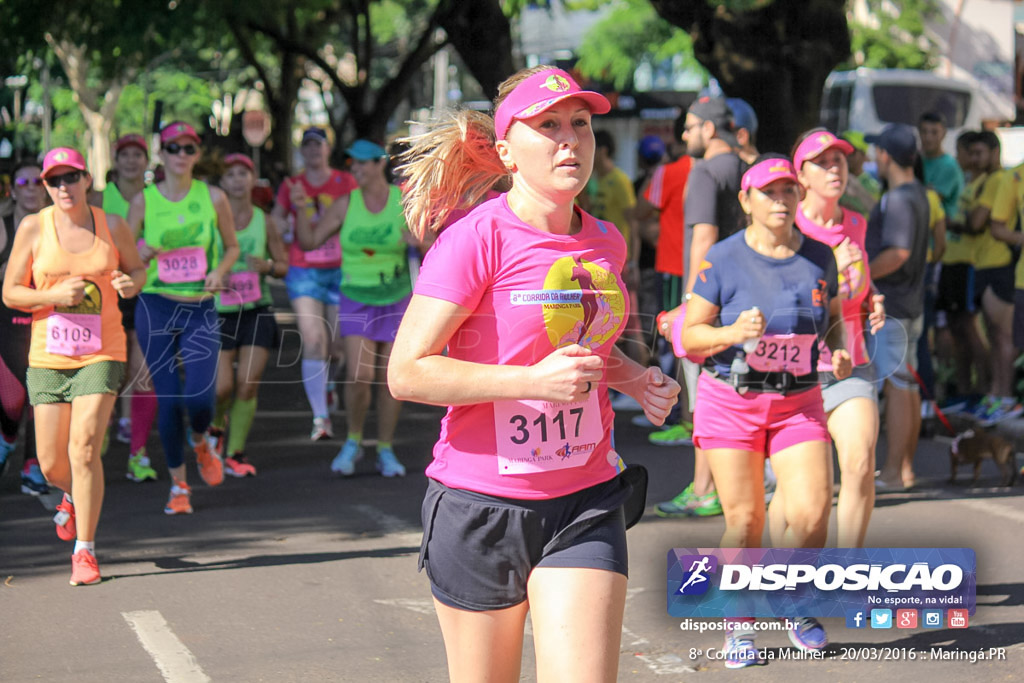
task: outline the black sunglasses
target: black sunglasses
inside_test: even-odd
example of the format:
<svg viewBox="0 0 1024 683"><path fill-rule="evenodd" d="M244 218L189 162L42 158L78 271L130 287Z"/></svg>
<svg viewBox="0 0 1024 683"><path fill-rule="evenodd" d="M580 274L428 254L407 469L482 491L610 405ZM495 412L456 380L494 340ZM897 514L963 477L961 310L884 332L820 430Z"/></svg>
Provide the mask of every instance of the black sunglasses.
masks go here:
<svg viewBox="0 0 1024 683"><path fill-rule="evenodd" d="M183 153L190 156L195 154L198 150L198 149L195 145L191 144L180 145L172 142L163 146L163 150L172 155Z"/></svg>
<svg viewBox="0 0 1024 683"><path fill-rule="evenodd" d="M52 188L58 188L62 185L70 186L78 182L82 176L82 171L77 170L63 174L45 178L45 183Z"/></svg>
<svg viewBox="0 0 1024 683"><path fill-rule="evenodd" d="M16 186L21 187L32 185L39 186L43 185L43 180L40 176L35 178L16 178L14 182Z"/></svg>

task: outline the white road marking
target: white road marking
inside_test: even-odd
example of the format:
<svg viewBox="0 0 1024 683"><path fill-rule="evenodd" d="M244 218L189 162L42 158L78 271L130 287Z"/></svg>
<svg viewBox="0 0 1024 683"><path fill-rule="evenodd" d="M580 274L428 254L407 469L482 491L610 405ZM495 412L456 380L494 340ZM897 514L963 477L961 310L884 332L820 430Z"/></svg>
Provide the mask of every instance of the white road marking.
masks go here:
<svg viewBox="0 0 1024 683"><path fill-rule="evenodd" d="M205 674L193 655L173 632L159 611L151 610L121 613L123 617L135 633L143 647L152 658L167 683L208 683L212 680Z"/></svg>
<svg viewBox="0 0 1024 683"><path fill-rule="evenodd" d="M375 603L391 606L401 607L421 614L432 615L436 614L433 601L429 599L407 599L397 598L395 599L374 599Z"/></svg>
<svg viewBox="0 0 1024 683"><path fill-rule="evenodd" d="M954 499L954 503L961 505L986 514L998 516L1013 521L1020 523L1024 523L1024 510L1016 509L988 500L972 499Z"/></svg>

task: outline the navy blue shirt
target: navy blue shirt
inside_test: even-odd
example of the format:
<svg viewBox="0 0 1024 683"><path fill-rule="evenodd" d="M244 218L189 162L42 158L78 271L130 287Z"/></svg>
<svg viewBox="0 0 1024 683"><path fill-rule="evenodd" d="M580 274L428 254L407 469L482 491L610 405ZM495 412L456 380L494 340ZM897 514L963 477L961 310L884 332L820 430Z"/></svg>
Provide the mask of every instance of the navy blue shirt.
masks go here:
<svg viewBox="0 0 1024 683"><path fill-rule="evenodd" d="M837 292L837 266L831 247L805 236L797 253L787 259L775 259L756 252L745 241L746 231L742 231L712 246L699 270L693 292L721 309L719 319L722 326L732 325L742 312L757 306L767 320L765 335L810 334L823 338L828 327L829 301ZM707 361L724 377L728 377L731 363L737 352L742 350L742 344L728 348ZM818 348L816 343L811 350L810 366L813 371L817 366Z"/></svg>

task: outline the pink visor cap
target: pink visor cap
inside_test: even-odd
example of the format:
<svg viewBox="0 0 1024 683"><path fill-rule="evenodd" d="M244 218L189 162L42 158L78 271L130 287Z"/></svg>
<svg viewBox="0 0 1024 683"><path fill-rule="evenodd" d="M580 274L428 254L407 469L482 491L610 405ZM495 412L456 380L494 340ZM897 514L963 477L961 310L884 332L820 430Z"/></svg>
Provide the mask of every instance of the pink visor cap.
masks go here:
<svg viewBox="0 0 1024 683"><path fill-rule="evenodd" d="M255 168L254 163L251 158L244 154L240 153L233 153L224 157L224 165L226 169L234 165L240 165L245 167L251 172L255 173Z"/></svg>
<svg viewBox="0 0 1024 683"><path fill-rule="evenodd" d="M498 140L504 140L508 130L514 119L527 119L538 115L565 99L576 97L584 100L593 114L605 114L612 108L607 98L597 92L582 90L568 73L560 69L549 69L537 73L523 80L502 102L495 112L495 132Z"/></svg>
<svg viewBox="0 0 1024 683"><path fill-rule="evenodd" d="M772 158L756 164L744 173L741 182L741 190L746 191L752 188L760 189L779 179L787 179L794 183L799 183L793 165L788 159L780 158Z"/></svg>
<svg viewBox="0 0 1024 683"><path fill-rule="evenodd" d="M76 150L69 148L54 148L45 155L41 173L41 177L45 178L52 174L53 170L60 167L67 167L81 171L87 171L87 166L84 157Z"/></svg>
<svg viewBox="0 0 1024 683"><path fill-rule="evenodd" d="M178 121L169 124L160 131L160 141L162 145L169 143L178 138L183 137L191 138L196 144L201 144L201 139L192 126L186 123Z"/></svg>
<svg viewBox="0 0 1024 683"><path fill-rule="evenodd" d="M854 150L853 146L848 142L827 131L823 131L811 135L801 142L794 155L793 163L796 169L800 169L805 161L813 159L831 148L837 148L845 155L851 154Z"/></svg>

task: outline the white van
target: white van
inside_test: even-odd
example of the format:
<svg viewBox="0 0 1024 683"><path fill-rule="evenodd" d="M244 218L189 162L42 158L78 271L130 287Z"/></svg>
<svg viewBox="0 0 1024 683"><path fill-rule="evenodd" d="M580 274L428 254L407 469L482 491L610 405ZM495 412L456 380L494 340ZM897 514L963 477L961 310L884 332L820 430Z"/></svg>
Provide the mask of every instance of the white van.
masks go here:
<svg viewBox="0 0 1024 683"><path fill-rule="evenodd" d="M955 140L962 130L979 130L982 123L978 94L972 84L942 77L932 72L902 69L871 69L862 67L852 71L834 72L826 80L821 105L821 124L831 130L840 133L846 130L857 130L869 134L878 134L887 123L903 123L917 126L920 116L927 111L938 111L945 116L949 130L944 145L950 153L955 153Z"/></svg>

